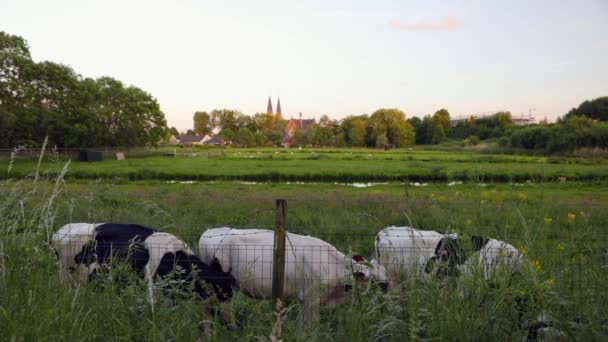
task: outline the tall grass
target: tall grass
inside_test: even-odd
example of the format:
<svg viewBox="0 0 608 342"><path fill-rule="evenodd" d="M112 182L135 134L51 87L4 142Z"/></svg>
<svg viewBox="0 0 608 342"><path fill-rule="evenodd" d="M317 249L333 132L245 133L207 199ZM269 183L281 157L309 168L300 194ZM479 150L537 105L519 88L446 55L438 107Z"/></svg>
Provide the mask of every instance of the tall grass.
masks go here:
<svg viewBox="0 0 608 342"><path fill-rule="evenodd" d="M70 184L63 181L69 165L64 165L58 173L41 172L37 182L34 173L24 179L3 181L0 185L0 228L0 335L9 340L101 340L116 339L139 340L267 340L272 336L275 319L270 301L254 300L237 292L232 303L237 326L233 331L220 318L210 314L206 304L194 298L177 299L161 296L153 312L147 302L145 285L134 279L127 288L112 287L112 283L95 284L70 282L59 277L55 255L49 245L50 234L66 222L136 222L172 232L194 245L205 228L224 225L239 227L273 227L273 197L287 197L289 202L289 230L321 237L346 252L373 255L374 233L388 225L407 225L443 231L456 231L466 236L478 233L508 241L520 248L527 260L520 276L513 278L501 273L493 282L484 281L479 273L456 279L410 278L386 293L371 285L356 286L351 300L335 308L323 308L320 321L310 326L301 325L303 304L289 299L283 309L281 331L286 340L350 340L354 341L449 340L522 340L526 335L521 323L548 314L564 333L577 340L605 340L608 335L608 278L606 272L608 238L604 229L608 223L605 197L599 197L600 203L589 205L588 196L598 189L582 185L550 185L539 189L531 185L526 189L504 185L485 187L466 185L456 188L389 186L364 190L349 190L329 185L262 185L251 187L230 183L173 186L155 183L118 185L109 183ZM211 336L205 335L201 329L206 321L212 326ZM524 299L527 309L522 311L518 305Z"/></svg>

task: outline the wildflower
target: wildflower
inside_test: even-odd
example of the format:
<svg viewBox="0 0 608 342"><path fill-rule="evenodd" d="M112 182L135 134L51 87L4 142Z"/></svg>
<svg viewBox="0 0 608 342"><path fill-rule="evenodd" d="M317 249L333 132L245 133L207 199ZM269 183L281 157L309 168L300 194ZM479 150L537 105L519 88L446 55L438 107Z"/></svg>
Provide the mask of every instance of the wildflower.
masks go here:
<svg viewBox="0 0 608 342"><path fill-rule="evenodd" d="M528 250L526 246L524 245L520 245L519 248L519 250L522 255L526 255L528 252Z"/></svg>
<svg viewBox="0 0 608 342"><path fill-rule="evenodd" d="M546 224L550 224L552 222L552 218L545 217L544 220Z"/></svg>
<svg viewBox="0 0 608 342"><path fill-rule="evenodd" d="M518 197L523 200L527 199L527 195L522 193L520 193L519 192Z"/></svg>
<svg viewBox="0 0 608 342"><path fill-rule="evenodd" d="M542 266L540 262L541 261L535 260L534 260L532 264L533 268L538 272L541 272L542 270Z"/></svg>
<svg viewBox="0 0 608 342"><path fill-rule="evenodd" d="M559 177L558 178L559 183L565 183L566 181L566 177L561 176Z"/></svg>
<svg viewBox="0 0 608 342"><path fill-rule="evenodd" d="M472 220L468 218L467 218L465 222L466 225L471 225L472 224Z"/></svg>
<svg viewBox="0 0 608 342"><path fill-rule="evenodd" d="M561 243L560 242L557 246L557 250L561 251L565 250L565 246Z"/></svg>
<svg viewBox="0 0 608 342"><path fill-rule="evenodd" d="M573 220L576 219L576 214L574 213L568 213L568 218L569 220Z"/></svg>
<svg viewBox="0 0 608 342"><path fill-rule="evenodd" d="M555 283L555 279L547 279L544 283L545 285L553 287L554 286L556 282Z"/></svg>

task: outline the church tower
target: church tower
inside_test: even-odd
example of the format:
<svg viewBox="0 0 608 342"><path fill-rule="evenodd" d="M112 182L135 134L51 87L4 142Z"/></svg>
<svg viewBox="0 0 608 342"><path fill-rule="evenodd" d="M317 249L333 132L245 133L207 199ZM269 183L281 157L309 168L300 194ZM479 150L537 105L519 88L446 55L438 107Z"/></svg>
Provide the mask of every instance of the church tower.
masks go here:
<svg viewBox="0 0 608 342"><path fill-rule="evenodd" d="M273 113L273 109L272 105L271 98L270 95L268 99L267 110L267 114L272 115ZM280 106L279 109L280 111Z"/></svg>
<svg viewBox="0 0 608 342"><path fill-rule="evenodd" d="M280 98L278 98L276 113L276 117L279 119L283 119L282 114L281 106L280 102Z"/></svg>

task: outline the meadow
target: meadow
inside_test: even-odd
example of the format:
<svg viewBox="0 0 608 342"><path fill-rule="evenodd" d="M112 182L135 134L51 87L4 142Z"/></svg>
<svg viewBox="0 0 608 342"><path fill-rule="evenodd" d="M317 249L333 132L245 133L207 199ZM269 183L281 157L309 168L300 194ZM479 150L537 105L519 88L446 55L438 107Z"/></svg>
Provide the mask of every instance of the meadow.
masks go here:
<svg viewBox="0 0 608 342"><path fill-rule="evenodd" d="M344 252L372 257L375 232L389 225L406 225L445 232L457 232L466 237L479 234L507 241L524 253L526 261L521 277L514 279L501 278L490 284L477 277L459 279L409 279L387 293L366 285L356 289L352 300L334 309L323 309L321 321L311 327L301 324L301 303L288 301L282 324L285 340L389 341L398 340L522 340L527 334L520 324L541 314L549 315L570 340L605 340L608 335L608 276L606 270L608 263L608 190L602 175L586 182L576 181L576 172L604 174L603 160L562 158L555 162L538 163L539 157L482 155L468 152L421 151L410 160L400 160L411 152L361 152L361 159L344 157L345 151L326 152L327 157L309 158L312 151L276 151L241 150L226 152L223 158L193 156L176 158L148 157L98 163L69 163L46 156L37 170L36 161L15 160L8 175L15 176L0 182L0 215L2 222L0 241L0 334L10 340L96 340L115 339L138 340L201 340L201 321L213 321L213 340L268 340L275 320L270 302L251 299L237 292L233 302L237 328L230 331L220 318L211 316L196 298L160 301L153 312L145 300L145 286L136 280L128 289L120 289L110 280L102 286L66 283L59 278L55 255L48 244L51 233L67 222L135 222L174 233L195 247L201 232L210 227L273 228L275 199L284 197L288 204L288 231L321 237ZM372 174L391 167L401 178L405 168L397 164L414 162L443 164L450 175L458 164L473 170L481 164L489 172L499 165L510 173L509 165L530 166L533 171L520 181L491 183L486 173L461 179L453 178L422 184L400 178L396 182L360 187L347 184L352 178L335 178L325 182L254 182L245 176L266 167L286 175L300 173L283 166L302 165L311 173L336 174L338 169L347 174ZM234 172L234 181L215 179L206 182L201 174L219 175L210 165ZM129 177L143 168L166 173L168 177ZM514 299L527 298L529 305L522 318ZM73 176L76 172L91 173L90 178ZM483 158L496 158L502 161L482 162ZM364 153L371 154L374 161L364 159ZM259 155L268 159L238 156ZM590 169L571 171L584 165ZM8 170L9 161L0 166Z"/></svg>
<svg viewBox="0 0 608 342"><path fill-rule="evenodd" d="M608 176L608 161L604 158L547 157L515 155L483 154L463 149L444 151L422 149L400 150L348 149L242 149L236 148L214 149L165 149L144 152L136 150L126 152L126 160L114 160L112 152L107 152L105 161L96 163L74 162L67 174L67 178L88 179L108 178L123 179L127 181L152 179L163 180L240 180L280 182L285 181L331 182L380 181L449 181L454 180L480 182L494 182L553 181L565 176L568 180L605 180ZM15 160L10 174L15 177L23 177L37 167L38 161L35 157ZM58 173L69 155L61 154L47 154L40 169ZM175 157L162 156L176 152Z"/></svg>

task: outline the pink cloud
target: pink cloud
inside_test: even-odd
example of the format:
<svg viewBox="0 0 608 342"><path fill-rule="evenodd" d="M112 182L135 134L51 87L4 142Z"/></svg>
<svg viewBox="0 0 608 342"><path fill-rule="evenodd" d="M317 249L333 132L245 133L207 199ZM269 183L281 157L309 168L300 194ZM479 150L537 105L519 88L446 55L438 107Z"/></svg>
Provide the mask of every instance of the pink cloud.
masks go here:
<svg viewBox="0 0 608 342"><path fill-rule="evenodd" d="M399 20L393 20L389 22L390 27L401 30L412 31L422 31L433 32L450 31L454 31L460 27L461 23L457 17L453 15L448 15L440 22L436 23L426 22L408 23L404 23Z"/></svg>

